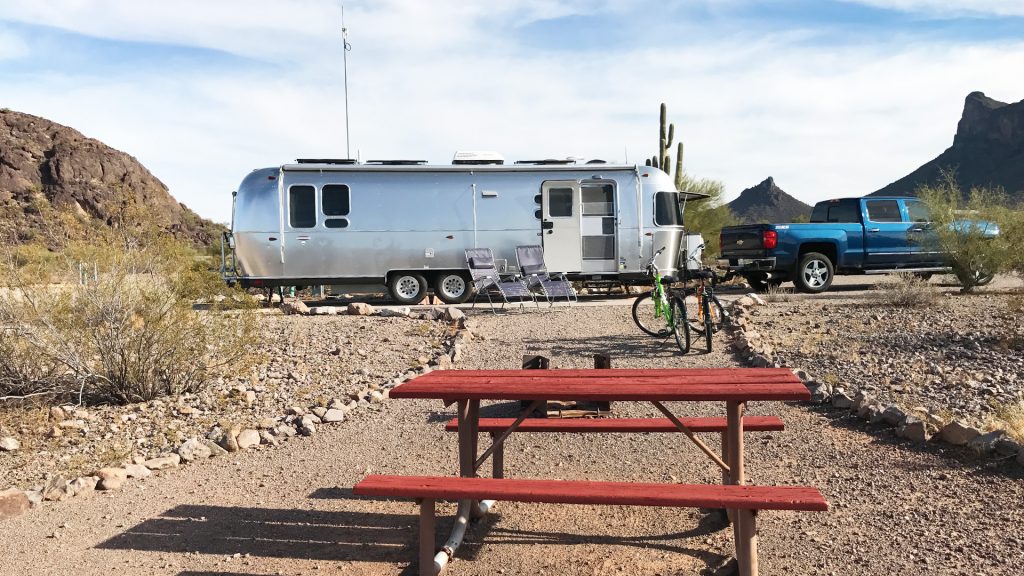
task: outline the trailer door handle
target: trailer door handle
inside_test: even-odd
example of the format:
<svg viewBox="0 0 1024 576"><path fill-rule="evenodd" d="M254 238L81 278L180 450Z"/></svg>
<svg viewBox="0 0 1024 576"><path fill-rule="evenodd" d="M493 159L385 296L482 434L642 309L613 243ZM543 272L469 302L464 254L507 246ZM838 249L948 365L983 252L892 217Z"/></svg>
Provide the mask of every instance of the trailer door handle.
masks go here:
<svg viewBox="0 0 1024 576"><path fill-rule="evenodd" d="M549 230L553 229L553 222L547 221L542 221L541 226L542 229Z"/></svg>
<svg viewBox="0 0 1024 576"><path fill-rule="evenodd" d="M270 237L269 236L268 241L275 241L278 239L275 237Z"/></svg>

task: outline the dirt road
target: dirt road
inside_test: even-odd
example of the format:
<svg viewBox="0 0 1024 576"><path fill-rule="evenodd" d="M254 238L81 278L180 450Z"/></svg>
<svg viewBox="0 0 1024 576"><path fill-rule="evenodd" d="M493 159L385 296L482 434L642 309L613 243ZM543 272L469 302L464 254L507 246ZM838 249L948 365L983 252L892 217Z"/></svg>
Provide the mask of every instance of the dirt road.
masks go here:
<svg viewBox="0 0 1024 576"><path fill-rule="evenodd" d="M361 411L339 426L320 428L313 438L293 440L276 449L236 454L160 474L116 492L50 505L0 525L0 574L217 574L414 574L416 508L411 502L355 498L348 489L367 473L456 474L455 436L442 431L442 422L454 414L433 401L390 400L378 411ZM834 507L829 513L762 513L759 518L763 574L1019 574L1023 565L1024 481L1014 464L980 463L956 448L914 446L890 436L864 432L858 422L799 406L763 403L753 405L752 413L781 415L787 426L786 432L752 435L748 444L749 480L761 484L810 484L820 487ZM731 534L698 510L685 510L499 503L493 514L474 526L448 573L454 576L494 574L693 574L731 554ZM524 352L550 355L556 367L589 366L593 352L611 352L616 367L733 366L736 361L727 353L678 355L672 344L641 336L628 318L629 307L613 306L500 317L474 313L475 330L487 339L471 342L463 367L517 367ZM505 452L509 477L700 482L717 482L718 473L712 464L680 435L513 436ZM654 408L620 403L615 410L623 416L656 416ZM675 406L681 414L720 414L719 405Z"/></svg>

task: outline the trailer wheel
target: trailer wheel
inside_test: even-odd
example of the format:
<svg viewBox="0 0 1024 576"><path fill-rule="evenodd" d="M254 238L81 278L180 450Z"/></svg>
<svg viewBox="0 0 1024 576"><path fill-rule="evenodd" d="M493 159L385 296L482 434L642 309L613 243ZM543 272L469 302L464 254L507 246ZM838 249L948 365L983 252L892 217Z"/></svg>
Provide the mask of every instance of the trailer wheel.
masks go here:
<svg viewBox="0 0 1024 576"><path fill-rule="evenodd" d="M427 283L425 279L422 275L409 273L395 273L390 278L388 284L388 289L393 300L403 305L416 304L424 299L427 287Z"/></svg>
<svg viewBox="0 0 1024 576"><path fill-rule="evenodd" d="M435 294L444 302L450 304L457 304L465 302L468 300L472 292L470 284L466 276L461 273L454 272L452 273L441 273L435 277L433 286Z"/></svg>

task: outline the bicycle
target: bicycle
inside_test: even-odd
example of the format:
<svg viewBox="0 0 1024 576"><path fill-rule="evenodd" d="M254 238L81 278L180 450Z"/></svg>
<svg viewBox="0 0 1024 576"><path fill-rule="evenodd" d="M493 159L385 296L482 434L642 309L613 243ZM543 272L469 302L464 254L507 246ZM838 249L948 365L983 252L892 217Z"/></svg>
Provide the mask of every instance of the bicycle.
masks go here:
<svg viewBox="0 0 1024 576"><path fill-rule="evenodd" d="M637 326L645 333L652 336L666 338L672 333L675 337L677 345L684 354L690 350L691 340L687 319L687 311L683 300L661 275L655 263L655 258L664 251L664 246L652 256L646 266L647 274L654 276L654 287L651 291L640 296L634 302L632 308L632 317Z"/></svg>
<svg viewBox="0 0 1024 576"><path fill-rule="evenodd" d="M714 287L720 280L718 275L713 269L704 266L692 255L689 260L696 260L701 267L693 272L684 266L682 273L684 283L690 280L697 280L696 286L682 289L682 297L684 304L684 312L688 320L687 324L693 332L704 335L706 348L709 354L712 350L713 334L721 329L724 322L728 315L724 306L714 293Z"/></svg>

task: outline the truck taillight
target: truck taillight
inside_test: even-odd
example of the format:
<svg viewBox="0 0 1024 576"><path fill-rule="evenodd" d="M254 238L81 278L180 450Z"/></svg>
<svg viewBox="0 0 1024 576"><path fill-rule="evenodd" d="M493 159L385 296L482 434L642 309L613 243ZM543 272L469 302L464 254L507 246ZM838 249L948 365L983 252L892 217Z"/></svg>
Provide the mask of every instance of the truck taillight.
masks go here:
<svg viewBox="0 0 1024 576"><path fill-rule="evenodd" d="M778 244L778 236L776 230L764 230L762 240L763 247L766 249L775 249Z"/></svg>

